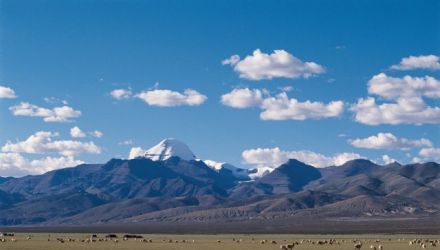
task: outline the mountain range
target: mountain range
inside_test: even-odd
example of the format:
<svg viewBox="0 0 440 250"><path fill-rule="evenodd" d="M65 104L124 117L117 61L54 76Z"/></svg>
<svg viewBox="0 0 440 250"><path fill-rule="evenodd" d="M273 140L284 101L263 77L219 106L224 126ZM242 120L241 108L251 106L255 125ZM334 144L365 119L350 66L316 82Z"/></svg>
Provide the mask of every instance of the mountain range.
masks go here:
<svg viewBox="0 0 440 250"><path fill-rule="evenodd" d="M434 162L404 165L397 163L382 166L365 159L351 160L340 166L316 168L294 159L288 161L277 168L241 169L230 164L198 159L185 144L175 139L165 139L151 149L131 155L131 159L112 159L104 164L83 164L75 167L56 170L39 175L16 178L0 178L0 225L7 226L104 225L142 225L166 223L225 223L256 222L260 225L270 225L270 221L315 220L366 220L416 218L440 218L440 165Z"/></svg>

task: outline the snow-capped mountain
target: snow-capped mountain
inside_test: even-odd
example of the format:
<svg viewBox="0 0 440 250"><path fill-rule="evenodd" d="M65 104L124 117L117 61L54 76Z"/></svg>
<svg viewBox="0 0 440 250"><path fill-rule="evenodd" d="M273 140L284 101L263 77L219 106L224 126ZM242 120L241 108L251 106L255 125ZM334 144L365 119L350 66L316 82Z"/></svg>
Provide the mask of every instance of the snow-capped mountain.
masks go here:
<svg viewBox="0 0 440 250"><path fill-rule="evenodd" d="M221 170L226 170L231 172L233 176L237 177L236 178L245 180L250 179L249 175L248 174L248 170L246 169L236 167L228 163L221 162L217 162L212 160L203 160L204 163L209 167L218 172L223 171Z"/></svg>
<svg viewBox="0 0 440 250"><path fill-rule="evenodd" d="M267 167L259 167L257 168L249 169L248 168L247 173L249 177L249 178L253 180L261 178L267 174L271 173L274 169L275 168Z"/></svg>
<svg viewBox="0 0 440 250"><path fill-rule="evenodd" d="M148 158L154 161L163 161L168 159L172 157L179 157L180 159L188 161L197 159L188 146L184 143L176 139L172 138L168 138L163 140L156 145L147 150L144 150L138 147L132 148L129 155L129 159L133 159L139 157Z"/></svg>
<svg viewBox="0 0 440 250"><path fill-rule="evenodd" d="M258 179L269 173L273 171L273 168L267 167L263 167L251 169L246 169L237 167L228 163L222 162L218 162L211 160L206 160L198 159L191 150L186 144L176 139L172 138L168 138L161 141L161 142L147 150L137 147L132 148L129 155L129 159L132 159L140 157L143 158L148 158L154 161L164 161L172 157L178 157L183 160L188 161L194 160L201 161L209 167L219 173L224 172L229 172L236 178L240 180L251 180Z"/></svg>

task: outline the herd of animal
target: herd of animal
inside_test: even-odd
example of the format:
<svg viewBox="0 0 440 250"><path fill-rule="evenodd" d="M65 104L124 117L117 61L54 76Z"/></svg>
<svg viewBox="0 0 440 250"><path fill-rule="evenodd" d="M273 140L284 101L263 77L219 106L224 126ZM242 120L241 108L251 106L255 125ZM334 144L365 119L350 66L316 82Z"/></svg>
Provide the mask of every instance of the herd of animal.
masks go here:
<svg viewBox="0 0 440 250"><path fill-rule="evenodd" d="M342 244L347 244L352 243L354 250L368 249L373 250L384 250L383 242L392 242L391 238L386 240L382 239L378 239L374 240L370 239L356 239L352 240L344 239L308 239L296 240L289 243L287 239L281 240L269 240L265 239L257 241L258 240L252 237L249 241L262 244L279 245L279 250L293 250L302 245L327 246L338 246ZM60 243L77 242L87 243L100 242L111 242L118 243L121 241L126 241L133 240L145 243L161 242L166 243L195 243L196 239L181 239L177 240L169 239L160 239L145 238L141 235L131 234L126 234L119 236L116 234L110 234L100 237L96 234L92 234L86 237L81 238L65 237L56 237L54 238L49 234L46 241L51 242L51 241ZM436 247L440 246L440 239L413 239L408 242L408 246L418 246L425 250L428 247ZM0 243L11 242L17 242L18 238L14 233L0 233ZM232 238L232 242L239 243L244 242L246 239L238 238ZM28 235L21 240L31 240L34 236ZM224 240L215 240L219 244L223 243L229 240L222 239ZM396 239L400 242L404 241L406 239Z"/></svg>

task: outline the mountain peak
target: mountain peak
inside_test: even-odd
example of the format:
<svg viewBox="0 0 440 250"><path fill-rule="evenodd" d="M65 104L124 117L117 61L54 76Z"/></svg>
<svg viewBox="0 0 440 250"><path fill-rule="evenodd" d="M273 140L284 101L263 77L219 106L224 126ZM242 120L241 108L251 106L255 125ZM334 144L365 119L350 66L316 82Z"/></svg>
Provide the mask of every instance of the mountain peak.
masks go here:
<svg viewBox="0 0 440 250"><path fill-rule="evenodd" d="M186 144L174 138L168 138L161 141L161 142L147 150L144 154L144 157L149 158L155 161L161 160L160 161L166 160L172 157L178 157L184 160L194 160L195 156L190 149Z"/></svg>

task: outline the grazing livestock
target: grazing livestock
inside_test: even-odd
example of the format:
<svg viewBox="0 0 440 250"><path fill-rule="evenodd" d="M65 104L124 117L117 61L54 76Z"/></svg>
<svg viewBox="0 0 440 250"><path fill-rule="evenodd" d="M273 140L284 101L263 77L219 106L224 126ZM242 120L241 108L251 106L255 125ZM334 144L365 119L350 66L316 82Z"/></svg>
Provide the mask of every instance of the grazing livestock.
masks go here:
<svg viewBox="0 0 440 250"><path fill-rule="evenodd" d="M294 249L295 243L290 244L280 245L280 249L283 250L290 250Z"/></svg>
<svg viewBox="0 0 440 250"><path fill-rule="evenodd" d="M357 244L356 242L354 246L355 250L360 250L361 249L363 244L361 243L363 242L357 242Z"/></svg>
<svg viewBox="0 0 440 250"><path fill-rule="evenodd" d="M126 234L122 237L125 238L129 239L133 238L134 239L143 238L143 236L139 235L130 234Z"/></svg>

